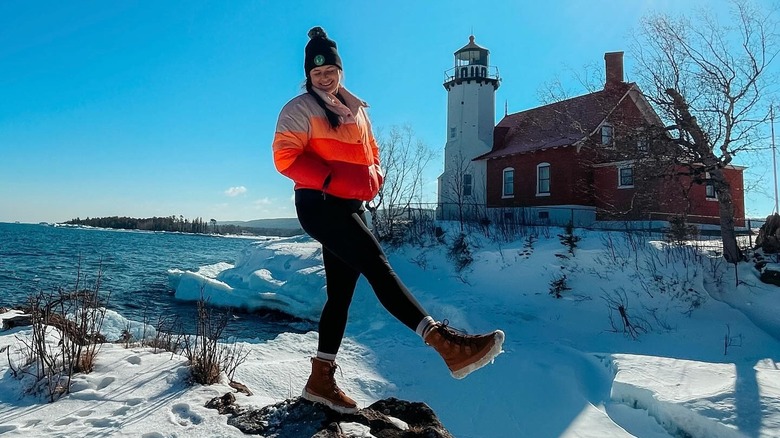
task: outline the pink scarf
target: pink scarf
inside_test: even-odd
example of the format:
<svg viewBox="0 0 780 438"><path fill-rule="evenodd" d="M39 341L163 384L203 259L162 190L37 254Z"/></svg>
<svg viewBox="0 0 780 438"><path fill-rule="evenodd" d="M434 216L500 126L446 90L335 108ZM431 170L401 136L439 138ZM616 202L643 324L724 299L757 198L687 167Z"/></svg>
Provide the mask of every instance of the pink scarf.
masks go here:
<svg viewBox="0 0 780 438"><path fill-rule="evenodd" d="M328 108L339 116L340 121L344 124L356 123L355 118L355 114L359 109L361 107L367 107L366 103L355 96L342 86L340 86L338 92L343 97L346 102L346 105L339 100L334 94L328 93L312 86L313 91L322 98Z"/></svg>

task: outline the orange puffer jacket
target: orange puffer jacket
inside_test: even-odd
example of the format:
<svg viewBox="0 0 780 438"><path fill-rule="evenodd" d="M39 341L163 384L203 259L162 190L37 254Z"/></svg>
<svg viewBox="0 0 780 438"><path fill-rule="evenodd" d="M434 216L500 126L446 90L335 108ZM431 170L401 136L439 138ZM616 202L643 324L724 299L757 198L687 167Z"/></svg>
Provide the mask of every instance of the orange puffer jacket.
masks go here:
<svg viewBox="0 0 780 438"><path fill-rule="evenodd" d="M336 197L369 201L377 195L384 178L380 167L379 152L365 109L365 103L351 95L345 96L348 105L355 113L355 123L344 123L334 129L330 126L323 108L319 106L314 97L308 94L303 94L294 98L284 106L279 116L273 143L273 158L277 170L295 182L295 189L305 188L319 190ZM330 175L328 186L324 187L325 180Z"/></svg>

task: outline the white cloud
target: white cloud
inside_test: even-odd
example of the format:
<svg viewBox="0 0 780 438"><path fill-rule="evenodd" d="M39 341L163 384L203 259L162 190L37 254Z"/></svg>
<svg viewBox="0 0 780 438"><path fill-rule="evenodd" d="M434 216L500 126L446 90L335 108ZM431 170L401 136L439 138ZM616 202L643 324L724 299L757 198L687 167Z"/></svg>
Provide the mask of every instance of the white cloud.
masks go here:
<svg viewBox="0 0 780 438"><path fill-rule="evenodd" d="M265 198L258 199L253 202L253 203L256 208L259 208L263 206L271 205L272 201L268 198L267 197Z"/></svg>
<svg viewBox="0 0 780 438"><path fill-rule="evenodd" d="M235 197L243 194L247 192L247 191L246 187L242 186L237 186L235 187L231 187L224 192L227 196L231 197Z"/></svg>

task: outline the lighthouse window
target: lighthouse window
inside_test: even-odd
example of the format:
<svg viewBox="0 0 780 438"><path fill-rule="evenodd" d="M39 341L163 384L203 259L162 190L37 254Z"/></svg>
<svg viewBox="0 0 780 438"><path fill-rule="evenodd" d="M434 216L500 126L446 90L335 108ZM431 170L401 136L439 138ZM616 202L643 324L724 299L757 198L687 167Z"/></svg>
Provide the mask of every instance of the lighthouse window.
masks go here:
<svg viewBox="0 0 780 438"><path fill-rule="evenodd" d="M463 177L463 196L471 196L472 194L472 175L470 174L464 174Z"/></svg>
<svg viewBox="0 0 780 438"><path fill-rule="evenodd" d="M456 127L450 127L450 138L455 138L457 132Z"/></svg>
<svg viewBox="0 0 780 438"><path fill-rule="evenodd" d="M468 68L464 67L461 70L461 77L467 77Z"/></svg>

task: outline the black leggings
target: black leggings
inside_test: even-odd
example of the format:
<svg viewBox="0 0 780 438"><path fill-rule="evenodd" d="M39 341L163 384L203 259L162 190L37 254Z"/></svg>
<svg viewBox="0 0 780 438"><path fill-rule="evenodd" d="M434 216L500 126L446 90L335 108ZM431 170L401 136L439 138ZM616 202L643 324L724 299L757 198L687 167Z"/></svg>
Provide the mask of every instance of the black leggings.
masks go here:
<svg viewBox="0 0 780 438"><path fill-rule="evenodd" d="M323 260L326 276L327 299L320 318L318 351L329 354L337 354L345 331L349 308L359 275L364 275L381 303L393 316L412 330L416 330L419 323L427 314L394 272L377 240L367 227L362 201L337 198L315 190L299 189L295 191L295 202L298 218L304 231L323 245Z"/></svg>

